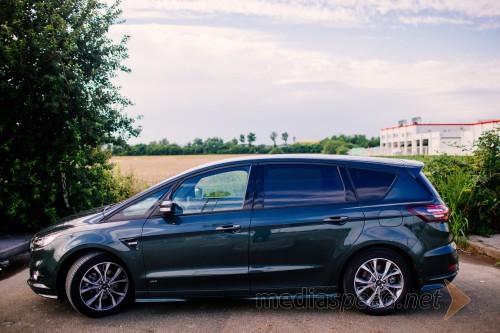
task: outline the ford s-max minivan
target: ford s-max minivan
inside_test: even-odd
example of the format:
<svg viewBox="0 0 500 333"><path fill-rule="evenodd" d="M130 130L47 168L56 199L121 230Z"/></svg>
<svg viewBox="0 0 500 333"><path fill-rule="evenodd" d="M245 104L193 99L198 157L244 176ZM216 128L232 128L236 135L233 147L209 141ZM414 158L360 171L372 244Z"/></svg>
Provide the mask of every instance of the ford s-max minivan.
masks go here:
<svg viewBox="0 0 500 333"><path fill-rule="evenodd" d="M32 240L29 285L38 295L61 300L68 299L77 311L94 318L115 313L131 302L162 301L208 297L233 297L250 298L262 295L294 294L306 288L322 294L352 295L362 311L371 314L386 314L395 310L409 292L415 290L426 291L444 287L446 280L451 281L458 273L458 256L448 224L449 210L422 171L423 163L408 160L320 155L275 155L229 159L201 166L169 179L123 202L51 226L37 233Z"/></svg>

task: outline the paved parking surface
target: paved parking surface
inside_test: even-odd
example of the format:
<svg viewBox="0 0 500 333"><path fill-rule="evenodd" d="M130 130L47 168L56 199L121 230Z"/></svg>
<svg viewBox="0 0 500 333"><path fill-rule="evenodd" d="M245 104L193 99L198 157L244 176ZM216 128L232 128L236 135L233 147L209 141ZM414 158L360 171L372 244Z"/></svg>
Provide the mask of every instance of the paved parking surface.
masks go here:
<svg viewBox="0 0 500 333"><path fill-rule="evenodd" d="M289 309L268 309L258 308L256 301L230 300L195 301L179 303L136 304L121 314L101 319L91 319L78 314L68 302L61 303L39 297L32 292L26 284L28 273L26 266L26 257L16 258L8 269L0 272L0 332L183 332L356 332L471 332L498 332L500 325L500 268L477 261L473 258L461 255L461 271L453 283L472 300L467 305L449 319L443 320L451 302L451 296L444 289L436 307L432 306L428 309L406 309L389 316L381 317L367 316L354 309L346 310L302 307Z"/></svg>

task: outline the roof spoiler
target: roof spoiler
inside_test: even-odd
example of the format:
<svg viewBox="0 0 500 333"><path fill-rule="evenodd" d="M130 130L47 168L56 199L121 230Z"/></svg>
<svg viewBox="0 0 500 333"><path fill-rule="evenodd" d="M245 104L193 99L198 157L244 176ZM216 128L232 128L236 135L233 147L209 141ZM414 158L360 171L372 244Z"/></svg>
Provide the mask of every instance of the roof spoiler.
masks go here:
<svg viewBox="0 0 500 333"><path fill-rule="evenodd" d="M415 178L418 176L424 166L424 163L418 161L403 159L401 161L402 163L411 175Z"/></svg>

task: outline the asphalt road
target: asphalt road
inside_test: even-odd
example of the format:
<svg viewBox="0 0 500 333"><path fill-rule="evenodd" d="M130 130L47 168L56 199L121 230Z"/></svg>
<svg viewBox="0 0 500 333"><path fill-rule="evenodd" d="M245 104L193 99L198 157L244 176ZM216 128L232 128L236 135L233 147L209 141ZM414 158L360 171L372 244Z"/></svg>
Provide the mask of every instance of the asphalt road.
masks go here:
<svg viewBox="0 0 500 333"><path fill-rule="evenodd" d="M466 332L500 332L500 268L476 260L472 257L461 255L461 271L453 283L472 300L467 305L446 321L444 318L452 300L446 289L442 291L441 297L427 309L417 308L401 310L389 316L381 317L366 316L353 308L341 311L337 308L327 309L316 306L309 308L305 306L288 309L259 309L255 301L231 300L193 301L189 302L136 304L122 313L114 316L98 319L91 319L78 314L68 302L61 303L39 297L32 292L25 282L28 276L26 265L26 256L17 258L8 269L0 272L0 332L169 332L344 332Z"/></svg>

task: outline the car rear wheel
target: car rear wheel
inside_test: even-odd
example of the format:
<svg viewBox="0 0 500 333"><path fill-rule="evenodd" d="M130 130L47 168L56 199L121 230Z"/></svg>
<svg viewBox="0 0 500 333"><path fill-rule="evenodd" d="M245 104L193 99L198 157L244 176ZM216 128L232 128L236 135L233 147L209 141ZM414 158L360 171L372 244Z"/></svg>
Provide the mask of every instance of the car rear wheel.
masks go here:
<svg viewBox="0 0 500 333"><path fill-rule="evenodd" d="M362 311L368 314L377 315L386 315L401 307L406 295L412 284L410 271L404 259L400 255L393 251L385 249L371 249L371 250L363 252L351 260L346 269L343 282L344 291L349 297L353 297L356 302L356 306Z"/></svg>
<svg viewBox="0 0 500 333"><path fill-rule="evenodd" d="M73 264L68 273L66 280L66 292L69 300L75 309L85 315L92 317L100 317L116 313L123 309L131 298L132 290L131 282L128 274L123 264L107 253L101 252L92 252L81 257Z"/></svg>

